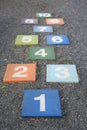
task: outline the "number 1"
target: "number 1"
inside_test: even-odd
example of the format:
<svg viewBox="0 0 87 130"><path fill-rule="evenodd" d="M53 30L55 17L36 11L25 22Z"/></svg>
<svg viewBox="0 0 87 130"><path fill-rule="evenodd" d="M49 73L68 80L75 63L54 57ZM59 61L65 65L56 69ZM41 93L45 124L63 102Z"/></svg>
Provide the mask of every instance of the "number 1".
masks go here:
<svg viewBox="0 0 87 130"><path fill-rule="evenodd" d="M42 94L38 97L34 97L34 100L40 100L40 111L45 111L46 110L45 105L45 94Z"/></svg>

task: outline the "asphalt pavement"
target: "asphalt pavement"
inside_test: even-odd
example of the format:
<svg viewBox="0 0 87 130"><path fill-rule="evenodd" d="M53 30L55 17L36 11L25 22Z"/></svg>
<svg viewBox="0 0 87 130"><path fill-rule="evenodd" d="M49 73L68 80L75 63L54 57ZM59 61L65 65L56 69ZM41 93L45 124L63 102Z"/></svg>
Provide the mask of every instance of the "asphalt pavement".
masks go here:
<svg viewBox="0 0 87 130"><path fill-rule="evenodd" d="M87 130L87 73L87 0L14 0L16 1L10 0L8 1L4 0L0 0L0 130ZM50 34L58 34L56 35L64 34L69 36L72 45L64 46L54 46L56 56L56 60L39 60L37 63L37 78L36 82L31 83L27 82L21 83L3 83L3 79L7 64L12 63L20 63L18 64L27 63L32 63L28 58L28 52L29 46L18 46L14 45L16 36L20 34L28 35L29 34L34 34L32 29L33 25L21 25L21 19L26 18L35 18L35 14L40 12L43 13L47 12L48 13L52 13L53 17L60 18L60 17L64 19L65 23L66 24L62 26L58 25L53 25L54 32ZM58 89L60 92L61 101L63 114L63 118L50 118L52 117L46 118L41 117L33 118L21 118L21 114L23 95L23 90L27 89ZM79 83L46 83L46 64L75 64L78 72L79 79ZM46 35L50 33L38 33L39 37L39 46L46 46ZM39 25L46 25L44 18L39 19Z"/></svg>

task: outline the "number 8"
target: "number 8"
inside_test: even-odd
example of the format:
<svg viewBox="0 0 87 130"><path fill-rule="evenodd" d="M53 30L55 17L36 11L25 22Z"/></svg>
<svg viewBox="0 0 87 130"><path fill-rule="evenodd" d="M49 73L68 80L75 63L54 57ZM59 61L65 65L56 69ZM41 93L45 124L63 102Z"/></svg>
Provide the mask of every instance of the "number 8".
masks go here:
<svg viewBox="0 0 87 130"><path fill-rule="evenodd" d="M25 23L33 23L33 20L31 19L27 19L26 18Z"/></svg>

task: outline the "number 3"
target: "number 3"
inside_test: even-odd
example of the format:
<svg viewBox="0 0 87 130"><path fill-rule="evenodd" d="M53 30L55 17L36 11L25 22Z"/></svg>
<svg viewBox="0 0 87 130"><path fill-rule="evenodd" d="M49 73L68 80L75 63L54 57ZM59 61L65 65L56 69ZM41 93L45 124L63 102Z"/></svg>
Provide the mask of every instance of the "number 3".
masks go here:
<svg viewBox="0 0 87 130"><path fill-rule="evenodd" d="M70 76L69 70L67 68L63 67L58 67L54 70L57 71L59 71L60 74L55 74L56 77L62 79L69 78Z"/></svg>
<svg viewBox="0 0 87 130"><path fill-rule="evenodd" d="M16 72L11 76L14 78L16 78L19 77L17 78L26 77L28 76L28 74L24 74L26 71L27 73L28 68L25 66L18 66L14 68L14 71L18 71ZM20 70L21 69L23 70Z"/></svg>

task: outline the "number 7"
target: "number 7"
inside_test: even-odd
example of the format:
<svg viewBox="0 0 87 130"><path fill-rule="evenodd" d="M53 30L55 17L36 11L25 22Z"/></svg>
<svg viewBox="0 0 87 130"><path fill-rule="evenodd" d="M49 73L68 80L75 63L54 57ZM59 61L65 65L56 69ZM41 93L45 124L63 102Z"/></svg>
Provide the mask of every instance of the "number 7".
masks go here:
<svg viewBox="0 0 87 130"><path fill-rule="evenodd" d="M39 27L40 31L44 31L46 28L47 27Z"/></svg>

